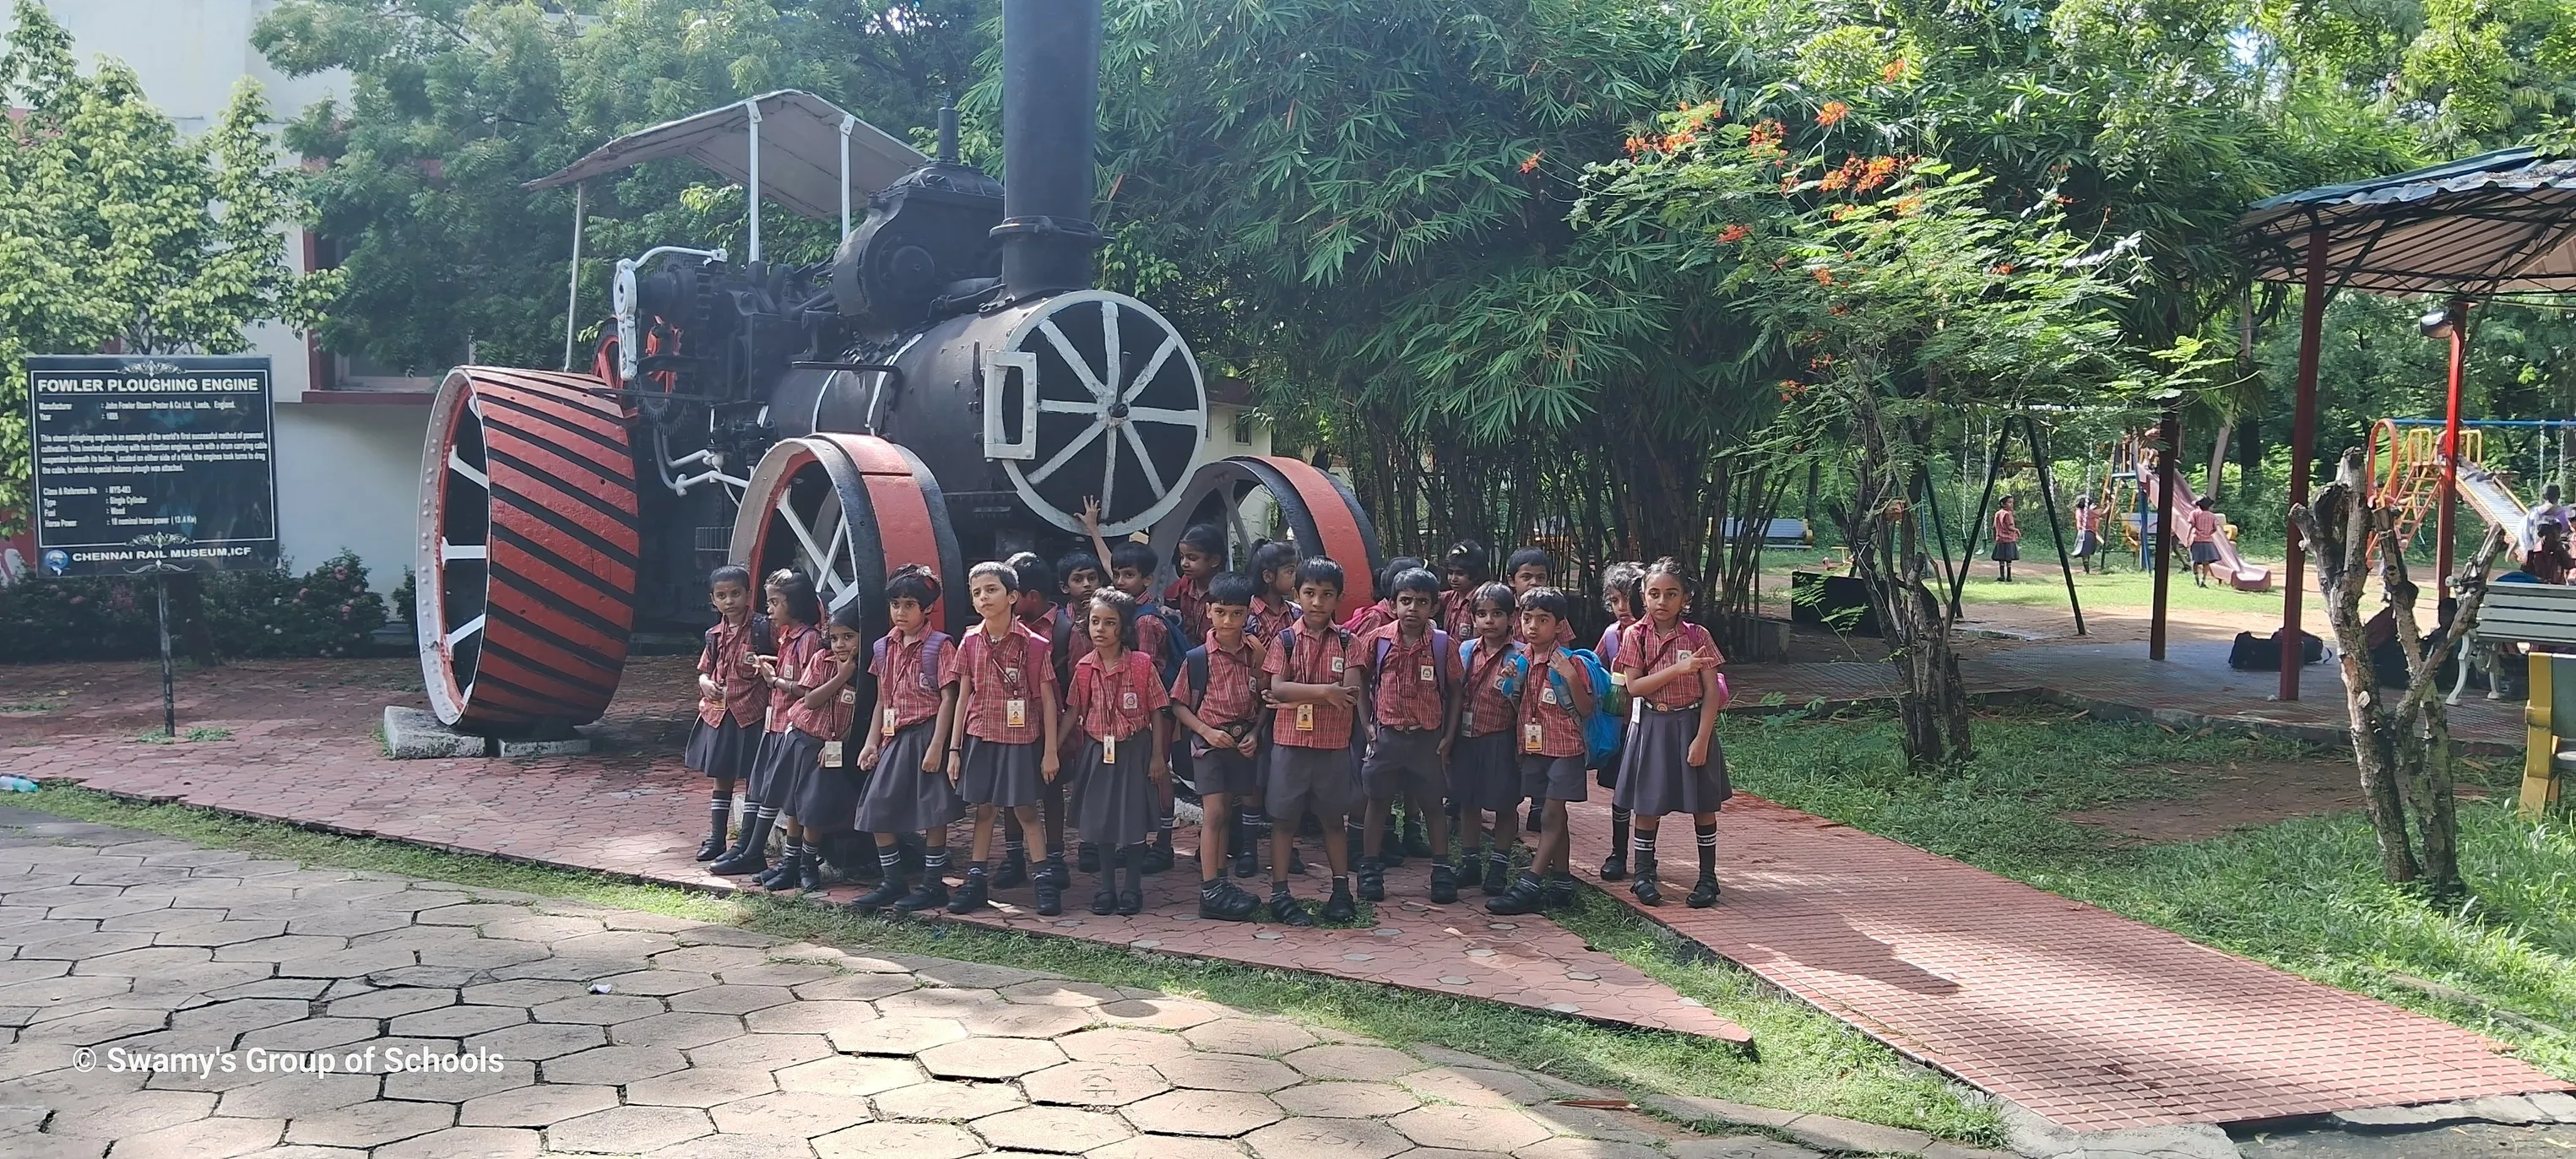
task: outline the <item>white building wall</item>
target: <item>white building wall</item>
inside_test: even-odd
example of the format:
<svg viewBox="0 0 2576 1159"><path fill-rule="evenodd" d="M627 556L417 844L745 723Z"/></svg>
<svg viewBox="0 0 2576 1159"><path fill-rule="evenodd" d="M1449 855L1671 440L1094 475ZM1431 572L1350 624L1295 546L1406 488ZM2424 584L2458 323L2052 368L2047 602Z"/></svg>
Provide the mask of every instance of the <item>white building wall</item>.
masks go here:
<svg viewBox="0 0 2576 1159"><path fill-rule="evenodd" d="M412 405L304 405L277 407L277 463L282 552L297 570L308 570L344 549L356 552L369 568L371 582L381 592L399 585L415 554L415 512L426 408Z"/></svg>

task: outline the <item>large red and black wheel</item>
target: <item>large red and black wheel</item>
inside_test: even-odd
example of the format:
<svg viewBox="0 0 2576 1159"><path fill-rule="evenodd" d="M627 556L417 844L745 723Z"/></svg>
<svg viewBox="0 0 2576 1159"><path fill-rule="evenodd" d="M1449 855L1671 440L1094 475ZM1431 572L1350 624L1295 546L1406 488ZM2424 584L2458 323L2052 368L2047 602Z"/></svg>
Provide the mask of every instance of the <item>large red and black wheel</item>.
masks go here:
<svg viewBox="0 0 2576 1159"><path fill-rule="evenodd" d="M1344 609L1355 609L1376 600L1375 577L1384 564L1373 523L1340 479L1301 460L1279 456L1236 456L1202 466L1188 481L1179 503L1157 523L1151 541L1158 559L1173 559L1182 533L1193 523L1212 523L1225 530L1229 544L1229 568L1246 568L1253 545L1262 540L1290 540L1306 555L1324 555L1341 564L1345 573Z"/></svg>
<svg viewBox="0 0 2576 1159"><path fill-rule="evenodd" d="M930 566L942 583L942 598L931 610L931 624L954 633L966 624L962 558L939 487L928 468L910 450L874 436L823 432L774 444L750 476L734 526L729 555L764 576L781 568L797 571L813 581L827 616L856 603L869 640L889 629L882 596L886 578L897 569L916 563Z"/></svg>
<svg viewBox="0 0 2576 1159"><path fill-rule="evenodd" d="M596 721L613 697L627 653L640 548L638 501L627 430L619 405L599 394L598 380L572 373L462 366L449 372L433 405L424 449L416 574L418 631L427 694L440 720L467 730L506 731Z"/></svg>

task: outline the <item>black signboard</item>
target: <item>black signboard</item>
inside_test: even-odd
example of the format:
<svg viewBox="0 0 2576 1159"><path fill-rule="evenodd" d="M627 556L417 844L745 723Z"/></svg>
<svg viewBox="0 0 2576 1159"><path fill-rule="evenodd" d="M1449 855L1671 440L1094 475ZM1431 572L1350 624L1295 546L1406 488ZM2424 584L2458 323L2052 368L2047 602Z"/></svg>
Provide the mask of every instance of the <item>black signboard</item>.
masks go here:
<svg viewBox="0 0 2576 1159"><path fill-rule="evenodd" d="M28 356L37 570L46 575L87 575L273 567L278 562L271 363L265 356Z"/></svg>

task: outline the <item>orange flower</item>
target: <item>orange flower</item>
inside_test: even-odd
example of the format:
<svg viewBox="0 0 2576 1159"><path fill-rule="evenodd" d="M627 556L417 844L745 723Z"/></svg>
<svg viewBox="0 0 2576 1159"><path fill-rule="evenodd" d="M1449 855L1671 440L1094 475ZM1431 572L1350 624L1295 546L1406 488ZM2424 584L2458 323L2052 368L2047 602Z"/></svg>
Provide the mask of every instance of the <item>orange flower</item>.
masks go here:
<svg viewBox="0 0 2576 1159"><path fill-rule="evenodd" d="M1898 216L1910 216L1919 210L1921 206L1921 197L1909 196L1899 199L1896 203L1895 209Z"/></svg>
<svg viewBox="0 0 2576 1159"><path fill-rule="evenodd" d="M1756 148L1778 145L1784 139L1784 128L1776 119L1765 119L1752 127L1748 140L1748 146Z"/></svg>
<svg viewBox="0 0 2576 1159"><path fill-rule="evenodd" d="M1632 135L1627 138L1624 143L1625 152L1633 158L1652 148L1651 144L1645 137Z"/></svg>
<svg viewBox="0 0 2576 1159"><path fill-rule="evenodd" d="M1779 187L1779 192L1783 194L1789 194L1796 191L1799 185L1799 178L1793 174L1782 178Z"/></svg>
<svg viewBox="0 0 2576 1159"><path fill-rule="evenodd" d="M1821 188L1828 191L1838 191L1847 187L1851 182L1851 173L1844 169L1837 169L1824 174L1820 181Z"/></svg>
<svg viewBox="0 0 2576 1159"><path fill-rule="evenodd" d="M1889 83L1894 83L1904 77L1908 67L1908 63L1904 58L1900 57L1893 60L1882 69L1882 81Z"/></svg>
<svg viewBox="0 0 2576 1159"><path fill-rule="evenodd" d="M1827 102L1820 108L1816 122L1821 126L1830 127L1846 117L1850 111L1850 106L1844 102L1837 100Z"/></svg>
<svg viewBox="0 0 2576 1159"><path fill-rule="evenodd" d="M1659 144L1659 148L1665 153L1676 153L1695 143L1697 139L1695 134L1687 132L1675 132L1665 136Z"/></svg>
<svg viewBox="0 0 2576 1159"><path fill-rule="evenodd" d="M1736 223L1730 223L1723 228L1717 238L1718 243L1725 244L1736 242L1748 236L1751 232L1748 226Z"/></svg>
<svg viewBox="0 0 2576 1159"><path fill-rule="evenodd" d="M1821 285L1830 286L1835 284L1834 276L1829 268L1820 266L1813 269L1812 273L1816 281Z"/></svg>
<svg viewBox="0 0 2576 1159"><path fill-rule="evenodd" d="M1894 157L1878 156L1870 159L1863 168L1861 177L1855 186L1858 191L1869 192L1883 186L1899 170L1899 163Z"/></svg>
<svg viewBox="0 0 2576 1159"><path fill-rule="evenodd" d="M1992 267L1991 272L1999 276L2012 274L2016 267L2010 263L2003 263Z"/></svg>
<svg viewBox="0 0 2576 1159"><path fill-rule="evenodd" d="M1541 150L1527 156L1519 165L1519 171L1524 174L1531 173L1537 169L1545 152Z"/></svg>

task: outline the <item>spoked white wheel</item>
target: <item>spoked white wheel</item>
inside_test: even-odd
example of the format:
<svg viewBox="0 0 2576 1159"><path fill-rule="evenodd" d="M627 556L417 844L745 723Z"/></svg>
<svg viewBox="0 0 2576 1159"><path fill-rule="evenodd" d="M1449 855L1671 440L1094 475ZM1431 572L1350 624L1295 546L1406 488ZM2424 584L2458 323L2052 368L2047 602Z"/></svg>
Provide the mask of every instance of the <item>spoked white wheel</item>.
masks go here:
<svg viewBox="0 0 2576 1159"><path fill-rule="evenodd" d="M1114 537L1147 527L1174 507L1203 456L1207 410L1204 382L1187 344L1167 320L1144 303L1112 291L1082 290L1053 297L1013 329L1004 348L988 355L988 365L1034 383L1035 438L1026 458L1003 460L1004 470L1033 511L1065 530L1077 531L1086 498L1100 499L1103 531Z"/></svg>
<svg viewBox="0 0 2576 1159"><path fill-rule="evenodd" d="M1346 576L1342 607L1352 610L1376 600L1375 575L1384 564L1373 523L1341 480L1301 460L1285 457L1236 456L1205 465L1179 493L1171 511L1156 524L1151 543L1158 559L1171 559L1187 526L1211 522L1226 531L1230 547L1229 568L1245 568L1252 545L1260 540L1285 538L1294 542L1303 556L1323 555L1340 563Z"/></svg>
<svg viewBox="0 0 2576 1159"><path fill-rule="evenodd" d="M595 393L599 381L579 374L462 366L448 374L433 405L424 448L416 577L416 615L426 691L440 720L466 729L511 730L547 721L575 724L596 720L614 696L628 645L640 544L633 465L620 408Z"/></svg>
<svg viewBox="0 0 2576 1159"><path fill-rule="evenodd" d="M961 627L963 566L942 495L927 468L906 449L869 435L820 434L781 441L770 448L750 477L733 531L729 555L763 576L781 568L797 571L813 582L826 616L856 605L870 641L885 632L884 585L892 571L916 563L928 565L941 581L944 596L931 610L933 625L953 631Z"/></svg>

